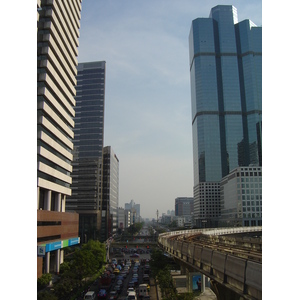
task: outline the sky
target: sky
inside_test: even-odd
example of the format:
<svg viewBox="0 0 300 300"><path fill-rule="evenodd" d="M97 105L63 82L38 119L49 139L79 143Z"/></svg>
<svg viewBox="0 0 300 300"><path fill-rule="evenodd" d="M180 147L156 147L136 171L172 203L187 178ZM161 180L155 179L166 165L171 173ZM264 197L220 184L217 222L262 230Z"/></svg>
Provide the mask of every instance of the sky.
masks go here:
<svg viewBox="0 0 300 300"><path fill-rule="evenodd" d="M232 4L237 8L239 20L250 19L258 26L262 26L262 1L233 1L229 3L224 1L198 0L153 0L149 1L133 0L111 1L91 1L87 0L82 2L81 20L78 62L106 61L106 76L104 138L104 146L111 146L119 160L119 208L132 200L140 205L142 218L156 218L157 209L160 216L170 210L175 210L175 197L193 197L193 168L190 84L188 38L192 21L199 17L208 17L211 8L219 4Z"/></svg>

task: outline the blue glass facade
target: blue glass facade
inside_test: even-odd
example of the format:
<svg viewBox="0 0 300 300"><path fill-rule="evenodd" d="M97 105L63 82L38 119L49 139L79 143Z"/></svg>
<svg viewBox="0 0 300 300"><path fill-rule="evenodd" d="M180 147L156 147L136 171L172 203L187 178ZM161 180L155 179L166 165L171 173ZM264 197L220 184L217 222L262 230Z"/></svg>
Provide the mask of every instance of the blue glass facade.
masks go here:
<svg viewBox="0 0 300 300"><path fill-rule="evenodd" d="M261 45L262 33L261 27L256 27L249 19L238 23L237 9L230 5L220 5L211 9L209 18L198 18L193 21L189 37L192 112L193 140L194 190L195 207L197 207L201 194L206 192L199 189L201 182L218 182L232 170L237 167L252 165L261 166L261 127L262 97L261 78L262 49ZM214 219L220 215L219 204L207 209L209 198L207 203L200 203L199 211L194 211L195 218ZM218 188L214 189L219 193Z"/></svg>

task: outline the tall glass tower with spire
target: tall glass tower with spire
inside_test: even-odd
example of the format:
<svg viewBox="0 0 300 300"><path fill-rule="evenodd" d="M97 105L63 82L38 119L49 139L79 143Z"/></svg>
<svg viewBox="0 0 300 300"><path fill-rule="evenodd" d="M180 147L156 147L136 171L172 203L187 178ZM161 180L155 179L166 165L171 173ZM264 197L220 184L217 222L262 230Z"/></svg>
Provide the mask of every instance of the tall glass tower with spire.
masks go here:
<svg viewBox="0 0 300 300"><path fill-rule="evenodd" d="M236 167L253 165L262 166L261 149L262 93L262 29L249 20L238 22L237 9L230 5L219 5L211 9L209 18L198 18L193 20L189 37L192 118L193 142L194 192L194 218L197 227L209 227L218 226L218 219L220 215L220 180Z"/></svg>

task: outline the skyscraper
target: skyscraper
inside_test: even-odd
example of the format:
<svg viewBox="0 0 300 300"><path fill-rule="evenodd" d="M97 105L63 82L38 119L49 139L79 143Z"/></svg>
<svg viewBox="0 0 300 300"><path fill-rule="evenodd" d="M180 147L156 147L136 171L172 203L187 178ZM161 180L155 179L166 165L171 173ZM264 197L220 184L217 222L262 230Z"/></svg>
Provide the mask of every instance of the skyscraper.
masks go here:
<svg viewBox="0 0 300 300"><path fill-rule="evenodd" d="M104 119L105 91L105 68L106 64L103 60L98 62L93 62L79 63L78 68L76 94L76 102L74 122L75 122L74 135L74 144L73 155L74 153L72 180L72 196L68 197L66 207L67 211L76 211L79 215L79 234L85 243L90 238L95 239L100 236L101 218L101 192L102 163L103 147Z"/></svg>
<svg viewBox="0 0 300 300"><path fill-rule="evenodd" d="M38 249L37 276L40 277L44 273L48 273L52 271L59 272L59 267L64 258L63 248L79 243L78 234L78 213L65 213L66 196L71 195L71 183L73 138L74 116L76 76L77 72L76 68L77 64L79 30L80 24L81 0L67 1L58 0L48 1L38 1L37 1L37 140L37 242Z"/></svg>
<svg viewBox="0 0 300 300"><path fill-rule="evenodd" d="M220 5L211 9L209 18L198 18L193 21L189 37L191 90L193 141L194 193L194 218L198 227L210 226L217 226L217 222L220 215L220 180L236 167L252 165L261 166L262 162L261 155L262 88L262 76L261 72L262 60L262 29L249 20L245 20L239 23L236 8L230 5Z"/></svg>

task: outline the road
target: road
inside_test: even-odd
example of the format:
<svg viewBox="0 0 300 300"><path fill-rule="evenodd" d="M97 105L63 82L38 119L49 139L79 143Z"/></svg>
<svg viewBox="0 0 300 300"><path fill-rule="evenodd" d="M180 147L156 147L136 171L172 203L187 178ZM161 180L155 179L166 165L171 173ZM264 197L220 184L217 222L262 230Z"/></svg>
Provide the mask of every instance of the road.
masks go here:
<svg viewBox="0 0 300 300"><path fill-rule="evenodd" d="M132 279L134 275L134 266L139 263L139 267L137 272L138 276L138 282L135 286L136 289L141 283L150 283L150 292L151 300L156 300L156 287L152 278L150 282L144 282L143 277L147 272L145 267L142 263L142 261L150 260L150 253L148 248L140 242L142 244L138 244L137 247L127 245L127 249L125 243L122 247L124 248L111 248L111 253L109 254L110 262L115 258L119 262L123 259L125 266L127 261L131 261L131 266L127 275L124 279L121 289L118 295L118 300L126 299L127 294L127 290ZM109 299L110 291L114 291L117 284L117 279L113 280L110 289L106 292L108 292L106 299ZM98 293L99 289L101 289L101 285L98 285L96 281L89 289ZM150 236L148 228L144 228L140 230L139 235ZM115 254L121 252L125 255L122 257L117 257L120 256ZM133 258L133 254L139 252L138 256ZM121 271L125 270L122 267Z"/></svg>

